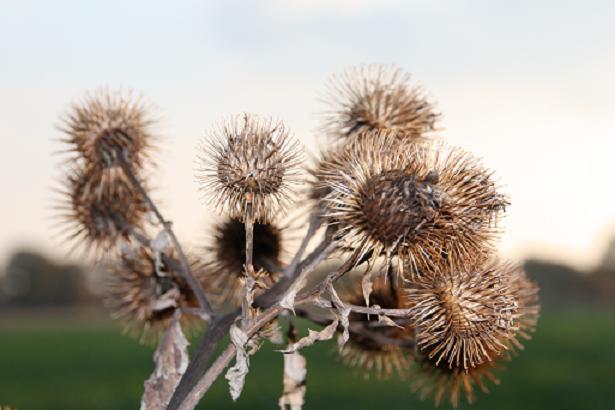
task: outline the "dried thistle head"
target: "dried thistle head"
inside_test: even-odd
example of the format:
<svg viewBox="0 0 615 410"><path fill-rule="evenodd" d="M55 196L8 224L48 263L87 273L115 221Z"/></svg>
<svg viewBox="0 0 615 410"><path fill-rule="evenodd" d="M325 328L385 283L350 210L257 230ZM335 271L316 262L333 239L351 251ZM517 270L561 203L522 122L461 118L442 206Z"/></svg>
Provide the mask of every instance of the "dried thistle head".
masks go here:
<svg viewBox="0 0 615 410"><path fill-rule="evenodd" d="M395 374L401 377L407 376L412 360L412 354L414 347L414 331L409 322L398 327L384 324L377 315L369 315L351 312L349 316L350 326L349 340L339 351L342 362L349 366L362 369L366 376L374 372L377 378L387 378ZM378 306L382 308L404 308L403 299L398 294L399 290L396 285L379 278L374 282L372 291L369 298L370 306ZM355 305L365 305L360 278L353 278L352 283L340 293L340 297L344 302Z"/></svg>
<svg viewBox="0 0 615 410"><path fill-rule="evenodd" d="M437 405L447 398L455 408L463 394L470 404L475 400L474 388L478 387L483 393L488 394L487 382L500 384L493 372L504 370L503 362L511 360L514 350L522 348L519 337L528 339L536 324L538 309L537 286L529 280L522 269L508 263L490 261L481 268L447 275L437 275L424 282L415 282L406 290L407 303L412 303L416 313L415 317L418 367L412 387L423 398L432 395Z"/></svg>
<svg viewBox="0 0 615 410"><path fill-rule="evenodd" d="M255 219L267 222L290 202L294 184L299 183L301 157L298 144L281 122L277 122L251 115L245 114L241 116L236 116L220 126L202 146L203 155L198 158L202 164L199 177L202 191L220 208L226 207L233 218L244 219L248 203L252 203Z"/></svg>
<svg viewBox="0 0 615 410"><path fill-rule="evenodd" d="M157 260L153 252L146 248L139 246L122 249L119 259L113 266L111 272L105 277L104 292L105 303L112 312L112 317L122 322L128 332L146 342L155 341L171 319L178 308L198 308L198 301L190 288L179 273L174 270L162 260ZM197 270L193 272L198 280L202 281L202 274Z"/></svg>
<svg viewBox="0 0 615 410"><path fill-rule="evenodd" d="M394 65L365 65L350 68L339 77L335 77L330 81L329 104L331 108L326 114L325 131L334 138L359 137L363 131L386 129L400 131L402 135L413 139L422 138L424 134L434 130L439 116L434 110L433 104L429 102L420 88L412 85L410 75Z"/></svg>
<svg viewBox="0 0 615 410"><path fill-rule="evenodd" d="M148 209L140 193L129 184L119 180L111 185L101 183L100 171L93 169L85 170L77 169L67 174L62 192L62 202L59 207L62 212L61 216L65 222L69 224L68 239L74 241L77 246L85 241L89 245L99 250L106 251L113 247L120 238L127 238L130 228L142 228Z"/></svg>
<svg viewBox="0 0 615 410"><path fill-rule="evenodd" d="M459 369L464 371L494 360L494 354L498 355L508 349L509 341L514 335L518 327L519 304L510 280L514 268L507 263L492 262L469 269L450 271L414 282L406 292L407 299L412 302L415 313L416 338L417 346L436 367L442 365L452 369Z"/></svg>
<svg viewBox="0 0 615 410"><path fill-rule="evenodd" d="M245 224L236 218L228 218L215 227L212 244L206 248L207 261L203 266L208 291L216 298L216 302L239 304L243 297L243 289L244 265L246 257L246 235ZM253 239L253 262L255 271L261 272L258 279L266 286L270 286L277 280L279 272L275 272L274 268L282 266L281 258L282 250L282 232L274 223L264 223L256 222L254 226Z"/></svg>
<svg viewBox="0 0 615 410"><path fill-rule="evenodd" d="M448 400L452 407L457 408L463 394L468 403L472 404L475 400L475 388L477 387L485 394L489 394L488 383L499 385L501 381L493 374L504 369L497 354L493 354L497 361L486 362L476 367L465 370L457 368L451 369L441 364L436 366L432 361L424 358L418 358L416 370L412 373L413 381L410 388L423 400L432 396L437 407L444 401Z"/></svg>
<svg viewBox="0 0 615 410"><path fill-rule="evenodd" d="M134 98L131 93L126 93L121 91L113 92L105 90L88 96L81 102L73 105L71 109L65 116L61 129L67 136L62 140L70 146L69 151L75 153L77 158L81 158L87 167L104 168L113 167L116 163L118 154L122 154L130 163L134 169L141 169L153 145L154 138L150 129L153 121L148 114L141 98Z"/></svg>
<svg viewBox="0 0 615 410"><path fill-rule="evenodd" d="M337 232L344 248L353 249L363 255L397 257L400 268L405 266L411 277L424 275L440 267L462 267L471 261L491 253L498 230L496 222L508 203L506 198L498 193L490 171L486 170L473 156L458 148L448 148L440 144L417 144L401 141L392 131L372 131L348 144L329 162L325 171L319 175L318 187L328 193L323 201L328 223L337 225Z"/></svg>

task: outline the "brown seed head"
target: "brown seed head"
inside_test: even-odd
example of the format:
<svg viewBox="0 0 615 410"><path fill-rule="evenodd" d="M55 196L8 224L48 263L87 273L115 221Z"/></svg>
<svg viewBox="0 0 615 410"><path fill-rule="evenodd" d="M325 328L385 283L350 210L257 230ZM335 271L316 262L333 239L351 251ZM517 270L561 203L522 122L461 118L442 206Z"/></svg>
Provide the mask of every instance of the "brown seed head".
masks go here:
<svg viewBox="0 0 615 410"><path fill-rule="evenodd" d="M105 168L113 167L116 163L117 155L122 154L129 161L133 168L140 170L148 156L153 143L153 137L149 129L153 122L148 115L140 98L134 98L130 93L112 92L105 90L86 97L83 102L73 105L70 111L65 116L61 129L66 135L65 141L70 147L70 151L75 152L80 160L84 162L86 167Z"/></svg>
<svg viewBox="0 0 615 410"><path fill-rule="evenodd" d="M99 176L101 171L92 170L76 170L67 175L62 195L63 201L60 208L63 212L62 217L71 227L69 234L69 239L75 241L77 246L84 241L98 249L104 251L108 250L116 244L117 240L128 235L128 228L142 228L148 209L141 195L128 183L118 180L113 184L107 184L101 183L104 179Z"/></svg>
<svg viewBox="0 0 615 410"><path fill-rule="evenodd" d="M443 145L404 143L391 131L372 131L348 144L333 156L323 167L316 187L327 194L323 200L324 214L330 224L336 224L343 248L357 249L365 254L397 256L405 264L411 276L422 276L441 266L461 267L482 255L489 255L498 232L496 222L507 204L506 198L498 194L490 173L471 155L457 148L448 148Z"/></svg>
<svg viewBox="0 0 615 410"><path fill-rule="evenodd" d="M171 319L177 308L193 308L198 307L198 301L189 287L179 273L169 268L164 262L156 270L156 258L151 251L142 246L122 250L119 260L113 266L112 271L106 278L104 289L105 295L105 304L111 309L113 318L121 321L132 335L144 341L155 341ZM201 278L201 273L197 270L193 272L199 281Z"/></svg>
<svg viewBox="0 0 615 410"><path fill-rule="evenodd" d="M467 370L493 360L494 354L498 355L508 349L509 341L514 335L518 327L519 304L510 280L514 268L507 264L492 262L484 266L479 266L471 270L453 271L415 282L407 291L406 297L412 302L415 309L415 320L417 345L427 358L437 366L443 365L451 369Z"/></svg>
<svg viewBox="0 0 615 410"><path fill-rule="evenodd" d="M234 117L212 133L211 138L203 144L204 155L199 158L202 164L199 179L201 183L201 190L219 207L226 205L232 217L244 219L247 204L252 201L255 218L265 222L290 202L290 197L293 192L293 184L300 182L300 156L298 143L292 138L282 123L245 114Z"/></svg>
<svg viewBox="0 0 615 410"><path fill-rule="evenodd" d="M203 266L208 292L212 294L218 304L225 303L239 304L243 297L243 287L244 265L246 256L245 227L244 223L237 219L229 218L222 223L216 226L212 244L206 248L207 261ZM282 265L281 259L282 247L282 233L273 223L254 223L253 243L253 260L255 271L262 272L259 279L268 287L278 279L278 272L272 272L272 267L278 267Z"/></svg>
<svg viewBox="0 0 615 410"><path fill-rule="evenodd" d="M403 72L399 67L380 65L367 65L350 68L338 77L333 77L330 82L329 103L330 109L326 114L325 132L336 138L345 137L359 137L363 131L386 129L398 131L407 138L416 139L435 129L439 114L435 113L433 104L429 102L420 88L411 84L410 74Z"/></svg>
<svg viewBox="0 0 615 410"><path fill-rule="evenodd" d="M462 395L465 395L467 402L471 405L475 400L474 388L478 387L484 394L489 394L488 383L499 385L500 381L493 372L505 370L500 363L503 358L493 354L497 361L486 362L476 367L465 370L457 368L451 369L442 364L436 365L428 359L419 357L416 370L412 375L411 389L419 394L420 398L424 400L428 397L433 397L436 406L440 405L443 401L448 400L452 407L457 408Z"/></svg>

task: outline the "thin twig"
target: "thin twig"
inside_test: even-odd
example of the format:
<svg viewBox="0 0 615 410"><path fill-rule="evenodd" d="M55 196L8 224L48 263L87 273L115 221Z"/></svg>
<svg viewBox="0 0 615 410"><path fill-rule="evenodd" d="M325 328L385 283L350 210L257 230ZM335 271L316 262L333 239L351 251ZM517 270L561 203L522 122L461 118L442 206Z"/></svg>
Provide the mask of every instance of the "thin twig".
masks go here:
<svg viewBox="0 0 615 410"><path fill-rule="evenodd" d="M250 319L250 312L253 296L253 289L255 281L255 275L253 263L253 244L254 222L254 212L252 198L252 194L251 192L247 194L247 201L245 217L245 240L246 244L245 253L245 262L244 293L242 301L242 318L243 326L247 326Z"/></svg>
<svg viewBox="0 0 615 410"><path fill-rule="evenodd" d="M309 221L309 225L306 234L303 239L300 245L291 262L284 271L284 277L291 277L295 271L310 241L315 233L318 229L321 224L321 218L318 213L314 213L310 215Z"/></svg>
<svg viewBox="0 0 615 410"><path fill-rule="evenodd" d="M372 307L349 304L344 303L342 307L350 309L353 312L370 315L388 316L395 317L410 317L414 314L415 310L412 308L396 309L398 308L388 308ZM323 308L335 308L334 303L328 300L321 299L317 303L317 305Z"/></svg>
<svg viewBox="0 0 615 410"><path fill-rule="evenodd" d="M190 267L190 264L171 226L172 224L163 217L159 210L150 197L133 171L123 154L118 156L118 162L125 175L131 183L139 192L150 209L154 214L170 239L174 247L178 254L181 267L179 271L195 295L204 313L213 318L215 314L202 288L194 276Z"/></svg>

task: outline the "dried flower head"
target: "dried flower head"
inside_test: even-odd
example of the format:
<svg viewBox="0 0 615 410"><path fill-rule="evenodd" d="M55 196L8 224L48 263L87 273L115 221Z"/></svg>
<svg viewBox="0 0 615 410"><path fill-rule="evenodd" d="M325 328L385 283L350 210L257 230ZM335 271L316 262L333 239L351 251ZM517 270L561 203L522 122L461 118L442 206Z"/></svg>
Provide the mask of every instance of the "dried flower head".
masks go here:
<svg viewBox="0 0 615 410"><path fill-rule="evenodd" d="M153 139L150 129L153 122L147 113L141 98L133 98L132 94L120 91L112 92L105 90L86 97L83 102L73 105L71 110L66 114L61 129L66 135L63 141L70 146L69 151L74 152L78 158L82 159L87 167L107 168L115 166L118 154L122 154L135 169L141 169L152 147Z"/></svg>
<svg viewBox="0 0 615 410"><path fill-rule="evenodd" d="M105 297L105 304L111 309L113 318L122 321L129 332L145 341L156 340L171 319L177 308L193 308L198 307L198 301L180 274L167 265L163 259L157 260L155 255L148 249L140 247L123 249L119 259L108 276L104 287ZM202 274L198 271L194 271L195 275L199 281Z"/></svg>
<svg viewBox="0 0 615 410"><path fill-rule="evenodd" d="M435 113L433 104L429 102L420 88L411 84L410 75L396 66L374 65L351 67L339 77L333 77L330 83L330 103L331 109L327 113L325 128L329 135L336 137L349 137L360 136L362 131L385 129L400 131L404 136L414 139L423 137L426 132L434 131L439 114Z"/></svg>
<svg viewBox="0 0 615 410"><path fill-rule="evenodd" d="M74 170L67 175L62 192L63 200L59 208L62 212L61 217L69 224L68 239L73 240L77 246L84 241L90 246L104 251L108 250L116 244L117 240L128 235L129 228L138 228L142 227L148 208L139 192L128 183L118 180L113 185L101 183L100 171L91 170Z"/></svg>
<svg viewBox="0 0 615 410"><path fill-rule="evenodd" d="M508 349L508 344L517 329L519 305L510 279L514 268L506 263L491 262L473 269L446 272L414 283L407 291L407 298L412 301L415 312L416 339L418 348L437 366L443 365L451 369L467 370L493 360L494 356Z"/></svg>
<svg viewBox="0 0 615 410"><path fill-rule="evenodd" d="M218 207L227 206L231 216L240 219L245 217L248 203L252 204L255 219L267 222L290 202L294 184L299 182L301 157L298 144L281 122L274 122L270 119L264 119L251 115L233 117L213 132L210 139L201 149L205 152L199 159L202 164L200 177L201 189Z"/></svg>
<svg viewBox="0 0 615 410"><path fill-rule="evenodd" d="M229 218L215 227L213 242L206 250L208 256L207 261L202 268L205 273L205 281L208 291L216 298L218 303L228 303L239 304L243 297L243 288L244 266L246 255L246 235L245 224L238 219ZM253 260L255 271L260 272L259 280L268 286L274 283L278 277L277 267L282 266L281 258L282 250L282 232L272 223L262 223L256 222L254 226L253 241Z"/></svg>
<svg viewBox="0 0 615 410"><path fill-rule="evenodd" d="M465 370L457 368L451 369L444 365L434 365L434 363L426 359L419 359L417 364L418 368L413 373L413 381L411 384L411 389L419 394L419 397L424 400L428 397L432 396L437 407L447 398L452 407L457 408L462 395L465 395L467 402L471 405L475 400L474 388L477 387L485 394L489 394L488 383L499 385L501 381L495 376L494 372L503 370L503 366L499 365L501 357L497 357L498 361L486 362L476 367Z"/></svg>
<svg viewBox="0 0 615 410"><path fill-rule="evenodd" d="M349 314L350 327L349 340L339 351L342 362L350 366L363 369L368 376L373 371L378 378L387 378L394 374L404 378L408 373L412 359L411 355L414 349L414 331L409 322L398 327L387 324L380 320L378 316L353 312ZM374 282L372 291L369 298L370 306L378 306L382 308L404 308L403 300L398 294L399 288L390 282L379 278ZM363 305L365 301L363 295L360 277L354 277L351 284L339 294L344 302L355 305Z"/></svg>
<svg viewBox="0 0 615 410"><path fill-rule="evenodd" d="M401 268L404 264L412 277L424 275L441 266L460 267L482 255L489 255L498 232L496 221L507 204L506 198L498 193L491 175L473 156L458 148L448 148L442 145L404 143L392 131L372 131L348 144L328 162L317 186L328 193L324 199L324 214L330 224L336 224L343 247L353 249L365 255L397 257Z"/></svg>

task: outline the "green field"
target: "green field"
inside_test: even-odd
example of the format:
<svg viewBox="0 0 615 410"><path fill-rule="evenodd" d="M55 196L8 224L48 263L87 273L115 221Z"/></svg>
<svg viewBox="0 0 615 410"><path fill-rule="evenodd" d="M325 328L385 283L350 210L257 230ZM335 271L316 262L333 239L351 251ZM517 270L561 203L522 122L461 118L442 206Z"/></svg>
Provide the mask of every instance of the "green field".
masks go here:
<svg viewBox="0 0 615 410"><path fill-rule="evenodd" d="M0 328L0 405L10 405L22 410L49 409L137 409L143 381L152 370L151 350L118 333L118 329L93 324L55 329L53 325L30 327ZM479 395L477 403L472 406L463 405L459 408L488 409L615 409L615 315L608 311L573 311L565 313L550 313L542 316L537 333L524 352L508 365L508 371L501 374L502 385L493 387L491 395ZM306 409L432 409L432 402L418 400L404 382L367 380L354 371L341 366L336 359L333 344L322 343L305 351L308 361L308 388ZM281 354L271 351L271 345L266 345L254 359L243 395L236 404L231 401L223 379L218 380L200 408L223 409L277 409L277 399L281 390Z"/></svg>

